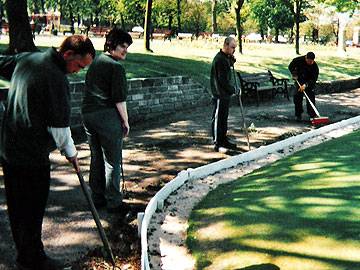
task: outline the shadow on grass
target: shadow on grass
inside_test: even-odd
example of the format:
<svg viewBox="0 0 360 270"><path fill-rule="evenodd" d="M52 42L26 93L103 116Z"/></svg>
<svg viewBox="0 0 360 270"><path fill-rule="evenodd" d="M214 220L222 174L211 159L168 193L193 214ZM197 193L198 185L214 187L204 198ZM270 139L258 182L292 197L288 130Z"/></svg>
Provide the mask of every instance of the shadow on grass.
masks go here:
<svg viewBox="0 0 360 270"><path fill-rule="evenodd" d="M198 269L215 261L217 256L233 252L244 252L255 257L261 254L275 260L290 256L293 264L298 263L313 264L312 268L304 267L300 269L360 269L360 233L360 221L357 214L359 206L360 188L358 181L360 174L358 167L358 153L354 150L360 148L360 132L356 132L344 137L304 150L264 168L258 170L231 183L220 186L209 194L196 208L191 215L187 243L197 259ZM215 236L206 232L216 230ZM284 268L284 263L277 263L279 267ZM348 253L342 253L343 248Z"/></svg>

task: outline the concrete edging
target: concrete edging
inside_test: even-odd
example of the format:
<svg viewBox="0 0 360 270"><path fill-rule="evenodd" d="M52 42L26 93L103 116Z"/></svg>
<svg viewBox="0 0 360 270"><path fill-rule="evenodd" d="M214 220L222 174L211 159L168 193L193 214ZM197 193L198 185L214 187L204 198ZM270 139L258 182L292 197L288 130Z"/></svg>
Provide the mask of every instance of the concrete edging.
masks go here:
<svg viewBox="0 0 360 270"><path fill-rule="evenodd" d="M150 270L148 251L148 229L151 218L157 209L162 209L164 205L164 202L169 195L180 187L189 180L203 178L218 172L222 170L237 166L238 164L264 157L269 154L274 153L285 148L305 141L309 139L352 124L360 122L360 116L358 116L316 129L310 131L266 146L262 146L258 148L245 153L234 156L212 163L194 169L189 168L178 173L176 177L168 183L159 191L155 195L150 201L147 206L144 214L140 223L141 227L139 231L141 236L141 270Z"/></svg>

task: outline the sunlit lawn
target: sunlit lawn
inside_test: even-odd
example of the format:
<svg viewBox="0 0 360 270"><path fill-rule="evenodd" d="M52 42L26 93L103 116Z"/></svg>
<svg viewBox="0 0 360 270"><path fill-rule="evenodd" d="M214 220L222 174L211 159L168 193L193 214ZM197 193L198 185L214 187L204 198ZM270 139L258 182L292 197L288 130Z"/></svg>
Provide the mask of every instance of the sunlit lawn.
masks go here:
<svg viewBox="0 0 360 270"><path fill-rule="evenodd" d="M209 79L209 72L212 59L222 45L222 41L217 42L200 40L191 42L184 40L180 41L176 40L170 41L155 40L151 44L154 53L145 52L143 48L143 40L136 39L133 44L129 49L128 57L124 64L127 71L128 78L137 78L179 75L188 75L203 85L207 86ZM236 52L236 69L247 73L263 71L270 69L274 74L284 77L289 77L287 67L292 58L296 57L294 46L285 44L263 44L247 43L243 45L243 56ZM348 48L348 57L344 58L336 56L336 47L301 45L301 53L304 54L308 51L313 51L318 55L316 59L320 68L320 75L319 80L324 81L351 78L359 76L360 62L360 48ZM59 46L64 37L37 36L35 40L36 45L42 49L49 46ZM104 42L104 38L91 38L98 52L102 51ZM8 36L2 36L0 40L0 49L4 49L8 41ZM83 80L86 70L76 75L71 77L71 80Z"/></svg>
<svg viewBox="0 0 360 270"><path fill-rule="evenodd" d="M197 269L240 269L261 264L268 264L267 266L248 269L267 270L275 270L276 266L283 270L360 270L360 169L359 165L360 131L302 151L268 166L258 170L229 184L222 185L212 192L196 207L191 215L187 243L197 261Z"/></svg>

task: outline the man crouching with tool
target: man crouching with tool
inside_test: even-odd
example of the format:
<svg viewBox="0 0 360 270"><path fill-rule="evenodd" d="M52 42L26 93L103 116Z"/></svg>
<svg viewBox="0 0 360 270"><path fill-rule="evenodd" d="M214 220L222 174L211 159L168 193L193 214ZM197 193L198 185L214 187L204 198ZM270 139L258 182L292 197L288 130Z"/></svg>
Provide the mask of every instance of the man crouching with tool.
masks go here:
<svg viewBox="0 0 360 270"><path fill-rule="evenodd" d="M304 94L304 90L314 105L315 103L315 95L314 90L316 82L318 78L319 72L318 66L314 60L316 55L312 52L308 52L306 55L294 58L290 64L288 68L292 75L292 77L295 81L295 89L299 90L295 92L294 97L295 113L296 121L301 122L302 118L303 109L302 102ZM308 100L306 100L307 108L307 112L311 119L316 117L316 114Z"/></svg>
<svg viewBox="0 0 360 270"><path fill-rule="evenodd" d="M213 60L211 69L210 80L211 89L214 108L212 116L212 122L211 127L215 151L219 151L220 147L231 149L236 149L236 144L229 142L227 135L228 124L227 124L229 111L230 99L235 92L235 88L232 82L232 77L231 66L233 66L235 62L234 53L237 45L235 39L231 37L227 37L224 42L223 47L216 55Z"/></svg>

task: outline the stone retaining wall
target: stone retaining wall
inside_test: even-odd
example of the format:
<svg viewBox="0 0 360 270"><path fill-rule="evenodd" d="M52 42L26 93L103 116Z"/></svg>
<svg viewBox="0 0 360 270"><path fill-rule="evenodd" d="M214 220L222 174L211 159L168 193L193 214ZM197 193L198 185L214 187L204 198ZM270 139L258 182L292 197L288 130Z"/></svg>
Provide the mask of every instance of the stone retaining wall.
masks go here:
<svg viewBox="0 0 360 270"><path fill-rule="evenodd" d="M190 78L185 76L173 76L171 77L145 78L143 79L132 79L128 80L128 84L129 88L127 102L129 121L132 123L156 118L179 111L193 108L196 106L203 106L210 103L210 96L205 87L194 81ZM71 83L72 119L72 126L76 127L81 125L81 112L80 110L82 95L84 91L84 82L78 82L76 83Z"/></svg>
<svg viewBox="0 0 360 270"><path fill-rule="evenodd" d="M343 92L355 89L360 88L360 78L354 78L356 79L342 80L333 81L325 82L321 82L317 84L316 89L316 93L319 94L328 93Z"/></svg>

